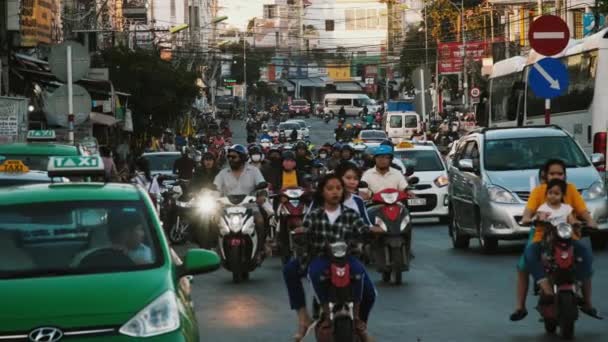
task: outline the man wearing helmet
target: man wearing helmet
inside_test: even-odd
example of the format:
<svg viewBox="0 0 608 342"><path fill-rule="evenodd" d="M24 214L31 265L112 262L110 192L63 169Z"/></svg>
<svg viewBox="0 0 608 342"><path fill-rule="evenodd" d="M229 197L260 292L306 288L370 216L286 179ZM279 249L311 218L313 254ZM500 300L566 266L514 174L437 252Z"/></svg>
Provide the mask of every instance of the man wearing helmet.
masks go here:
<svg viewBox="0 0 608 342"><path fill-rule="evenodd" d="M256 144L252 144L249 148L248 150L249 156L249 164L261 170L262 164L264 157L263 150L261 146Z"/></svg>
<svg viewBox="0 0 608 342"><path fill-rule="evenodd" d="M302 141L298 141L295 146L294 151L295 149L295 160L297 165L296 167L299 171L307 174L311 172L313 158L311 156L308 150L308 146L306 142Z"/></svg>
<svg viewBox="0 0 608 342"><path fill-rule="evenodd" d="M184 147L182 149L182 153L181 157L174 162L173 169L173 173L177 175L179 178L188 180L192 179L195 167L195 162L189 155L188 148Z"/></svg>
<svg viewBox="0 0 608 342"><path fill-rule="evenodd" d="M250 194L255 192L258 185L266 181L265 180L260 170L254 166L248 164L248 153L246 148L241 145L237 144L230 147L227 154L229 167L224 169L215 177L214 184L216 188L223 196L230 195L237 195ZM257 204L251 206L255 219L256 231L261 241L265 241L266 237L266 233L264 227L264 219L259 210L258 204L263 205L265 201L265 196L258 196L257 200ZM258 244L258 260L261 261L262 257L260 252L263 250L264 244Z"/></svg>
<svg viewBox="0 0 608 342"><path fill-rule="evenodd" d="M341 162L341 155L342 145L339 143L335 143L332 148L332 152L331 157L327 162L327 166L329 170L333 170L336 169Z"/></svg>
<svg viewBox="0 0 608 342"><path fill-rule="evenodd" d="M345 129L342 126L342 122L338 122L337 128L334 131L334 136L336 141L342 141L344 138Z"/></svg>
<svg viewBox="0 0 608 342"><path fill-rule="evenodd" d="M374 152L375 167L371 168L364 173L361 180L362 181L366 182L371 193L367 192L361 194L364 199L369 199L373 193L379 192L385 189L396 189L402 191L406 189L408 185L407 181L401 172L391 167L391 163L394 153L392 147L387 145L380 145Z"/></svg>

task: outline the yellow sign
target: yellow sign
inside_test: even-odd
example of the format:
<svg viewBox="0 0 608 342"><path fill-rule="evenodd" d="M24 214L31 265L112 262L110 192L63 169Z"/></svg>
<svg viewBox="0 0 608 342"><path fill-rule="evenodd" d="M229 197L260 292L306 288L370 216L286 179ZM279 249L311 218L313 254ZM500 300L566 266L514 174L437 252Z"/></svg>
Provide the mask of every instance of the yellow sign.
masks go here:
<svg viewBox="0 0 608 342"><path fill-rule="evenodd" d="M18 160L7 160L2 164L0 166L0 172L9 173L24 173L29 172L29 169L22 161Z"/></svg>
<svg viewBox="0 0 608 342"><path fill-rule="evenodd" d="M414 146L415 145L410 142L400 142L397 146L397 148L413 148Z"/></svg>
<svg viewBox="0 0 608 342"><path fill-rule="evenodd" d="M21 46L26 47L32 47L36 46L40 43L47 44L51 44L59 31L59 18L60 8L58 0L21 0L20 22L21 32Z"/></svg>
<svg viewBox="0 0 608 342"><path fill-rule="evenodd" d="M338 64L328 64L326 68L327 68L328 77L333 80L351 80L351 75L350 71L351 71L350 65Z"/></svg>

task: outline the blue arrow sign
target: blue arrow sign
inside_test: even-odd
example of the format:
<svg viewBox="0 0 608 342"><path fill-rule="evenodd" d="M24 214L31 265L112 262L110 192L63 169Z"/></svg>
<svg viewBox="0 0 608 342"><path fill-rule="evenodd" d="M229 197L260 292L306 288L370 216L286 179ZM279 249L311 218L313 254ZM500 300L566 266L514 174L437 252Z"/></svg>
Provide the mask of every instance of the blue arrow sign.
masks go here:
<svg viewBox="0 0 608 342"><path fill-rule="evenodd" d="M536 63L532 65L529 71L528 80L529 85L532 89L536 96L541 98L550 99L557 97L563 94L567 91L569 84L568 70L564 64L559 59L547 57L540 60Z"/></svg>

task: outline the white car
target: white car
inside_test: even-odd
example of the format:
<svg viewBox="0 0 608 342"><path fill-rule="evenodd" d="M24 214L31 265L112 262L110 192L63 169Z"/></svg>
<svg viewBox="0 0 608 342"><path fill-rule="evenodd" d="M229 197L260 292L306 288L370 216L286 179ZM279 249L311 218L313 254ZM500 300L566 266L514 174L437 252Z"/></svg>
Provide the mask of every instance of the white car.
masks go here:
<svg viewBox="0 0 608 342"><path fill-rule="evenodd" d="M406 167L413 166L414 170L414 176L419 177L419 183L412 187L412 191L417 198L407 200L412 217L435 217L439 218L441 222L446 222L449 216L448 179L447 168L436 146L431 142L403 142L395 146L395 159L400 159Z"/></svg>
<svg viewBox="0 0 608 342"><path fill-rule="evenodd" d="M290 122L297 123L300 127L300 129L305 140L310 138L310 127L305 120L292 119L285 122L290 123L292 123Z"/></svg>
<svg viewBox="0 0 608 342"><path fill-rule="evenodd" d="M279 124L278 129L280 131L284 131L287 138L288 139L290 139L292 131L295 130L297 131L297 140L303 140L305 137L305 133L300 124L296 122L287 122L287 121Z"/></svg>
<svg viewBox="0 0 608 342"><path fill-rule="evenodd" d="M357 136L356 140L363 143L368 147L373 148L377 147L384 141L388 139L386 132L379 130L361 130Z"/></svg>

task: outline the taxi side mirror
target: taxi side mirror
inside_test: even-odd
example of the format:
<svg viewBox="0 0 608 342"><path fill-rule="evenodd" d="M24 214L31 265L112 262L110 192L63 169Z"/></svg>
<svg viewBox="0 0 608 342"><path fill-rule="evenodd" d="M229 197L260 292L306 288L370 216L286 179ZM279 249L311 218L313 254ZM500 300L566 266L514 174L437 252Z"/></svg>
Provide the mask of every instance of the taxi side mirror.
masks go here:
<svg viewBox="0 0 608 342"><path fill-rule="evenodd" d="M202 249L190 249L186 254L183 264L179 266L177 272L178 278L188 275L202 274L212 272L220 268L220 257L213 251Z"/></svg>

